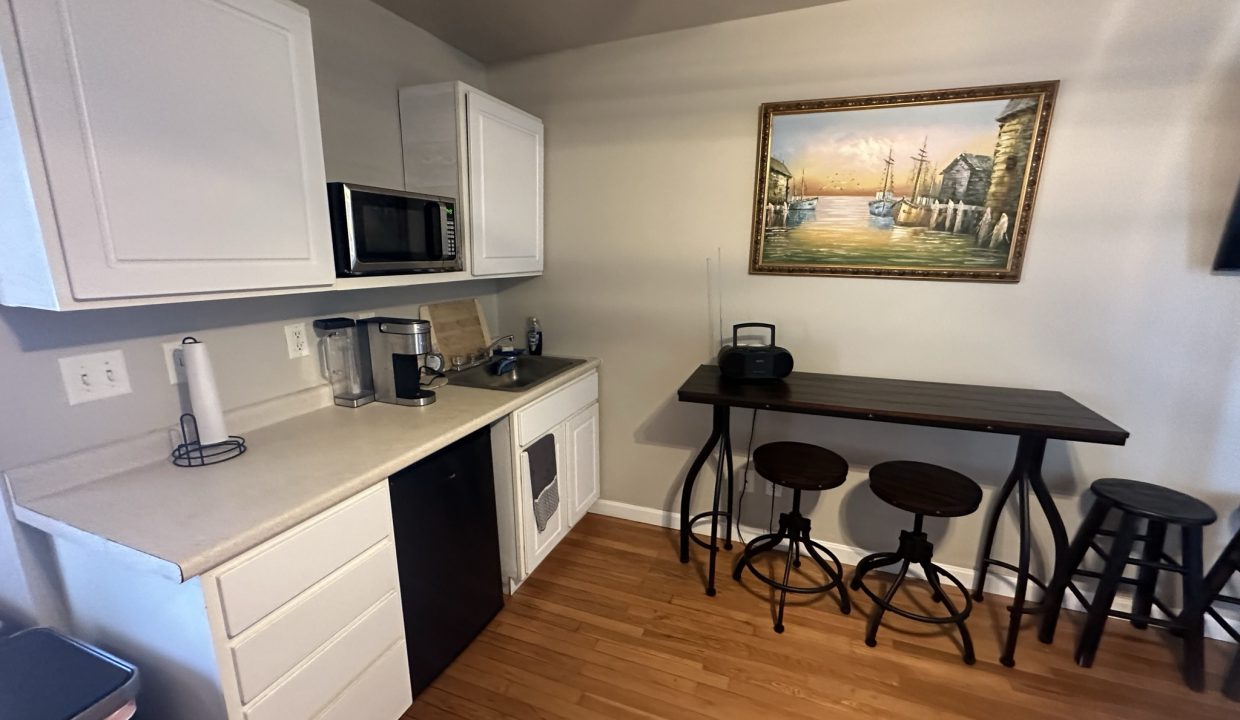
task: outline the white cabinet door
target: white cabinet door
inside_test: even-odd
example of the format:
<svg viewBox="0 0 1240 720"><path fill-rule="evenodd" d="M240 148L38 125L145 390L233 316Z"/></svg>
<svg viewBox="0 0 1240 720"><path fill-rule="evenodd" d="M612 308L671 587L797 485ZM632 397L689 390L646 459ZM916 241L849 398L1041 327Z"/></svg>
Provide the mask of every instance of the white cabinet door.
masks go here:
<svg viewBox="0 0 1240 720"><path fill-rule="evenodd" d="M569 471L569 481L573 487L573 508L571 518L573 524L580 520L599 497L599 458L598 454L599 436L598 420L599 416L599 405L595 403L568 420L566 424L566 434L568 439Z"/></svg>
<svg viewBox="0 0 1240 720"><path fill-rule="evenodd" d="M325 180L308 12L294 5L274 0L11 0L72 292L77 299L130 297L332 284L334 272L324 186Z"/></svg>
<svg viewBox="0 0 1240 720"><path fill-rule="evenodd" d="M541 272L543 268L543 124L537 118L470 88L466 94L468 149L468 181L472 271L474 275L491 275Z"/></svg>
<svg viewBox="0 0 1240 720"><path fill-rule="evenodd" d="M573 508L572 484L566 481L567 454L566 449L567 442L564 423L552 429L551 434L555 437L557 476L556 481L560 498L558 508L548 520L542 531L538 529L534 514L529 455L523 450L520 454L521 491L520 498L523 531L524 559L524 572L527 577L569 531L569 516Z"/></svg>

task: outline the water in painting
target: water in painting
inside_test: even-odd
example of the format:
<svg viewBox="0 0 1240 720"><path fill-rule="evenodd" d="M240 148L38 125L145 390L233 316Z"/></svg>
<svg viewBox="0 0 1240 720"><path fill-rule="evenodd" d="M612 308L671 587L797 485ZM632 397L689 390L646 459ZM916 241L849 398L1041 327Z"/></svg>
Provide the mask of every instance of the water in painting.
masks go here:
<svg viewBox="0 0 1240 720"><path fill-rule="evenodd" d="M1038 98L1030 96L919 105L776 114L772 119L762 236L761 264L783 266L987 270L1007 268L1037 118Z"/></svg>

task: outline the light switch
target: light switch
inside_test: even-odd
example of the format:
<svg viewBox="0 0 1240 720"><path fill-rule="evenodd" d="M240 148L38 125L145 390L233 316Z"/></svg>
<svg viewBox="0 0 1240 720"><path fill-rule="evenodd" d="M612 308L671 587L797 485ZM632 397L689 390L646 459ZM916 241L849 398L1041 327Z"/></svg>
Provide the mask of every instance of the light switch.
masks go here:
<svg viewBox="0 0 1240 720"><path fill-rule="evenodd" d="M98 353L60 358L59 362L69 404L74 405L132 393L123 352L120 349Z"/></svg>

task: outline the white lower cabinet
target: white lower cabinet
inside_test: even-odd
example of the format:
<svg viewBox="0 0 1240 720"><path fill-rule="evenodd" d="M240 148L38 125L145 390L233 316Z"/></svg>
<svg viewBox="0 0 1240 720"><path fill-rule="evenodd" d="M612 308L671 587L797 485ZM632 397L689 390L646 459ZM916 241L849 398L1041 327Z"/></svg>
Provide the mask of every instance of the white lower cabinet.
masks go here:
<svg viewBox="0 0 1240 720"><path fill-rule="evenodd" d="M71 615L71 632L136 664L141 674L142 687L137 701L143 716L169 720L317 720L324 718L359 720L397 720L412 702L388 486L385 481L348 499L213 570L179 584L127 565L102 561L95 551L55 537L54 541Z"/></svg>
<svg viewBox="0 0 1240 720"><path fill-rule="evenodd" d="M284 720L316 717L389 649L401 642L403 634L400 594L390 593L367 611L266 692L245 707L245 717L249 720ZM402 692L399 684L385 692L408 696L407 682Z"/></svg>
<svg viewBox="0 0 1240 720"><path fill-rule="evenodd" d="M501 545L501 562L510 590L515 590L568 533L599 497L598 373L591 373L519 411L492 427L492 437ZM548 435L554 438L556 465L555 487L559 497L554 511L547 514L544 506L545 522L539 528L529 449Z"/></svg>
<svg viewBox="0 0 1240 720"><path fill-rule="evenodd" d="M574 525L585 514L599 497L599 408L596 402L569 419L565 425L567 444L569 455L567 462L570 478L573 484L573 499L571 521Z"/></svg>
<svg viewBox="0 0 1240 720"><path fill-rule="evenodd" d="M398 587L394 546L386 539L304 594L304 598L292 603L261 626L230 646L242 703L251 702L290 670L381 601L388 599Z"/></svg>
<svg viewBox="0 0 1240 720"><path fill-rule="evenodd" d="M560 472L553 482L557 485L559 507L546 518L543 527L539 528L535 512L534 479L531 469L529 447L523 448L519 456L520 480L519 484L521 499L519 505L522 518L522 526L527 529L523 534L524 555L530 570L539 563L567 533L570 527L570 519L565 511L569 490L565 475ZM557 469L564 468L567 454L565 444L566 434L563 424L555 426L548 434L555 440L555 463Z"/></svg>
<svg viewBox="0 0 1240 720"><path fill-rule="evenodd" d="M403 649L405 637L387 481L382 483L202 576L209 624L217 647L222 687L232 716L250 720L290 720L321 717L336 700L366 678L370 670L398 646ZM412 702L406 654L398 653L399 672L394 682L381 688L371 704L374 714L356 707L350 716L359 720L396 720ZM386 714L379 709L396 706L400 709Z"/></svg>

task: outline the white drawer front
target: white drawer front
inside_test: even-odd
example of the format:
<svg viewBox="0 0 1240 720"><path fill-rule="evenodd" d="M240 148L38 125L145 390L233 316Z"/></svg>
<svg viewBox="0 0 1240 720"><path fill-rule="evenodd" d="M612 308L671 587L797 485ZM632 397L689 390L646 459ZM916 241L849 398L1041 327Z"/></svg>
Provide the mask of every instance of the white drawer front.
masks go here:
<svg viewBox="0 0 1240 720"><path fill-rule="evenodd" d="M275 612L270 620L255 627L232 650L242 702L249 703L268 687L395 588L398 583L395 551L391 541L386 540L352 561L317 587Z"/></svg>
<svg viewBox="0 0 1240 720"><path fill-rule="evenodd" d="M313 717L320 712L388 649L403 637L403 622L399 594L394 592L306 663L245 709L246 720L296 720Z"/></svg>
<svg viewBox="0 0 1240 720"><path fill-rule="evenodd" d="M594 372L556 391L548 396L513 414L519 446L524 447L540 437L553 427L598 399L598 374Z"/></svg>
<svg viewBox="0 0 1240 720"><path fill-rule="evenodd" d="M237 565L218 576L217 583L223 615L228 635L234 637L260 619L392 533L390 505L386 482L315 517L256 550Z"/></svg>
<svg viewBox="0 0 1240 720"><path fill-rule="evenodd" d="M408 668L406 643L398 642L389 649L332 703L316 720L397 720L412 705L412 695Z"/></svg>

